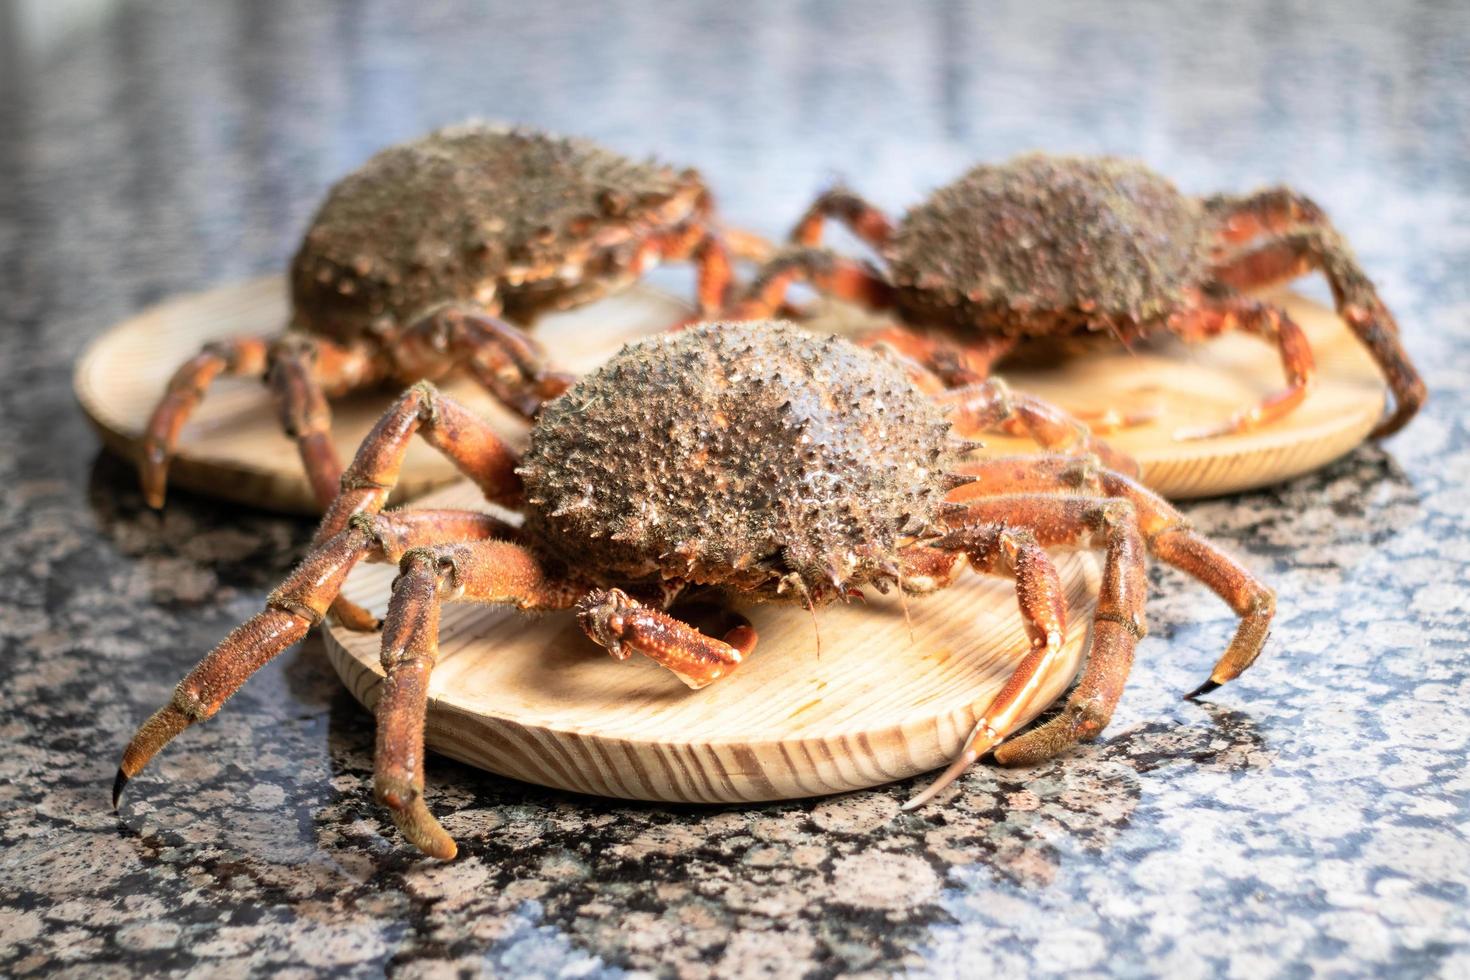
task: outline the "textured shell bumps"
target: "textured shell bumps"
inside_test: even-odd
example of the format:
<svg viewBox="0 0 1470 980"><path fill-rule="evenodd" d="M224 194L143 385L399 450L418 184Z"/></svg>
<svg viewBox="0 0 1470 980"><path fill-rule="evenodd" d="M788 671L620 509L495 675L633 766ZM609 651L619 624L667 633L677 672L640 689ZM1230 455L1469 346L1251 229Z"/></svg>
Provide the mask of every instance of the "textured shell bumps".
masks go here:
<svg viewBox="0 0 1470 980"><path fill-rule="evenodd" d="M898 538L927 526L944 494L943 473L955 460L944 415L892 363L843 339L813 336L783 322L715 323L631 345L544 410L522 464L532 532L583 574L609 581L661 577L728 586L761 596L813 603L831 600L848 588L894 581Z"/></svg>
<svg viewBox="0 0 1470 980"><path fill-rule="evenodd" d="M652 216L682 194L691 205L700 188L697 175L658 164L632 160L589 141L469 122L384 149L331 188L291 265L291 283L295 307L311 329L340 336L355 333L381 318L403 323L441 303L498 296L509 308L534 307L550 293L569 303L572 288L605 292L596 270L584 277L574 261L571 282L558 281L573 253L590 253L601 238L616 241L631 222Z"/></svg>
<svg viewBox="0 0 1470 980"><path fill-rule="evenodd" d="M895 283L912 307L962 307L1014 333L1049 333L1057 321L1146 323L1181 306L1185 289L1203 280L1207 266L1203 214L1198 200L1181 195L1172 183L1137 162L1110 158L1074 158L1032 153L998 165L979 165L908 212L887 252Z"/></svg>

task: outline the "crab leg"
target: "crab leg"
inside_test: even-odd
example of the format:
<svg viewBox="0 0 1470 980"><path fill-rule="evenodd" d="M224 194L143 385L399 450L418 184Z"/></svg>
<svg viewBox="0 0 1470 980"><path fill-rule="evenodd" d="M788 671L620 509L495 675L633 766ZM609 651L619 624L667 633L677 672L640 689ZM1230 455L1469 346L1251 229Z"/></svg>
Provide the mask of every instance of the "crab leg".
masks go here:
<svg viewBox="0 0 1470 980"><path fill-rule="evenodd" d="M980 383L988 378L995 363L1007 355L1016 346L1017 340L1011 337L983 337L963 344L899 326L888 326L869 331L854 340L862 347L886 347L902 355L921 367L940 383L933 391Z"/></svg>
<svg viewBox="0 0 1470 980"><path fill-rule="evenodd" d="M164 501L168 466L184 424L200 403L212 382L220 375L262 377L266 371L268 339L261 337L239 337L210 342L200 352L180 366L171 377L164 394L156 406L144 430L141 482L146 501L151 507L160 508Z"/></svg>
<svg viewBox="0 0 1470 980"><path fill-rule="evenodd" d="M823 249L801 247L787 249L779 253L761 268L747 290L745 297L724 313L726 317L737 320L766 318L774 315L784 306L787 289L796 282L806 282L819 292L872 309L886 309L893 305L893 289L878 272L868 265Z"/></svg>
<svg viewBox="0 0 1470 980"><path fill-rule="evenodd" d="M1094 453L1114 469L1136 475L1141 471L1137 462L1093 436L1089 428L1060 409L1032 396L1012 392L1002 380L993 378L966 387L944 391L935 399L949 410L956 429L962 434L1001 430L1014 434L1027 436L1046 449Z"/></svg>
<svg viewBox="0 0 1470 980"><path fill-rule="evenodd" d="M384 626L381 658L386 676L376 708L375 796L389 811L397 827L416 847L437 858L448 859L456 855L456 845L424 804L424 729L429 677L437 659L439 610L442 600L509 604L521 609L553 610L569 608L585 588L556 577L523 546L505 541L484 541L472 544L450 544L412 549L403 554Z"/></svg>
<svg viewBox="0 0 1470 980"><path fill-rule="evenodd" d="M512 507L520 501L521 482L514 470L520 459L485 420L451 397L441 393L431 382L420 382L408 388L386 412L364 440L342 477L341 490L323 519L313 542L320 544L343 529L354 514L379 512L395 487L409 443L416 432L439 450L482 490L490 501Z"/></svg>
<svg viewBox="0 0 1470 980"><path fill-rule="evenodd" d="M1121 474L1101 468L1094 459L1061 456L1027 456L985 460L966 465L962 470L975 481L951 492L949 506L962 513L976 498L997 494L1072 492L1128 501L1136 512L1139 528L1151 554L1211 588L1241 619L1228 647L1215 666L1208 680L1186 696L1191 699L1210 692L1241 674L1255 660L1264 645L1275 610L1275 593L1232 557L1192 529L1186 519L1165 500Z"/></svg>
<svg viewBox="0 0 1470 980"><path fill-rule="evenodd" d="M501 319L487 309L450 305L438 309L417 320L404 334L403 341L409 356L425 363L434 363L447 354L456 362L464 364L487 391L508 408L528 420L534 417L544 403L563 393L576 380L570 375L549 369L546 356L540 344L523 331Z"/></svg>
<svg viewBox="0 0 1470 980"><path fill-rule="evenodd" d="M1200 308L1173 325L1185 338L1204 338L1237 328L1256 335L1278 346L1288 384L1286 388L1267 397L1251 408L1238 412L1219 424L1175 432L1175 438L1189 440L1233 434L1260 427L1286 415L1304 400L1315 379L1315 362L1308 340L1297 323L1280 307L1238 295L1233 295L1215 300L1206 300Z"/></svg>
<svg viewBox="0 0 1470 980"><path fill-rule="evenodd" d="M690 688L699 689L735 670L755 648L758 638L755 629L741 617L724 634L723 639L716 639L664 613L646 606L619 589L590 591L578 604L579 621L587 635L617 659L626 661L632 649L642 653L673 672Z"/></svg>
<svg viewBox="0 0 1470 980"><path fill-rule="evenodd" d="M396 484L412 436L418 432L478 486L490 501L513 506L520 500L521 481L514 471L520 458L484 420L428 382L420 382L407 389L384 414L360 446L358 452L342 476L341 489L324 516L312 543L319 545L341 531L355 514L376 514L382 509ZM332 613L347 628L367 632L377 627L377 620L357 605L342 597L333 602Z"/></svg>
<svg viewBox="0 0 1470 980"><path fill-rule="evenodd" d="M1127 500L1041 495L1010 495L976 501L957 517L964 527L973 521L992 521L1030 528L1044 547L1093 545L1100 540L1106 548L1103 578L1093 618L1091 644L1081 678L1058 716L995 749L996 760L1005 765L1032 764L1050 758L1081 741L1094 740L1111 719L1130 672L1137 643L1146 635L1144 611L1147 595L1144 542L1134 507Z"/></svg>
<svg viewBox="0 0 1470 980"><path fill-rule="evenodd" d="M730 252L724 239L702 223L695 222L671 229L652 233L640 241L631 264L634 274L640 276L662 261L692 261L696 268L696 295L698 315L691 323L712 317L724 308L733 279ZM688 324L680 323L676 329Z"/></svg>
<svg viewBox="0 0 1470 980"><path fill-rule="evenodd" d="M764 236L749 230L721 224L718 230L718 235L733 257L752 262L764 262L769 260L775 252L775 246Z"/></svg>
<svg viewBox="0 0 1470 980"><path fill-rule="evenodd" d="M1402 428L1416 413L1427 397L1425 386L1400 343L1397 324L1349 249L1329 227L1287 233L1221 259L1213 273L1225 285L1243 289L1319 271L1325 276L1333 295L1337 312L1370 353L1387 380L1395 405L1371 434L1375 439L1388 436Z"/></svg>
<svg viewBox="0 0 1470 980"><path fill-rule="evenodd" d="M1225 246L1237 245L1266 234L1279 234L1300 227L1326 227L1329 223L1324 211L1312 200L1288 188L1272 187L1245 196L1233 195L1216 195L1204 200L1205 208L1221 219L1220 239Z"/></svg>
<svg viewBox="0 0 1470 980"><path fill-rule="evenodd" d="M1014 730L1016 715L1024 708L1037 683L1055 667L1055 661L1063 646L1066 617L1064 594L1057 571L1033 532L997 522L957 526L935 545L940 550L963 551L975 571L1014 578L1021 615L1032 647L999 693L981 713L957 758L930 786L903 806L904 810L920 807L953 781L976 760Z"/></svg>
<svg viewBox="0 0 1470 980"><path fill-rule="evenodd" d="M875 249L881 249L888 244L893 232L893 225L882 211L847 188L839 187L828 190L820 195L792 230L789 240L799 245L814 247L821 244L825 221L829 217L841 221L860 239Z"/></svg>
<svg viewBox="0 0 1470 980"><path fill-rule="evenodd" d="M445 540L477 539L515 532L513 528L490 515L463 511L413 511L386 515L362 516L312 550L267 599L264 610L234 630L180 682L169 701L140 726L125 750L113 786L113 804L115 809L125 785L166 744L193 723L211 718L253 673L302 637L322 618L349 572L361 560L392 560L409 548Z"/></svg>
<svg viewBox="0 0 1470 980"><path fill-rule="evenodd" d="M272 342L268 354L267 383L272 393L281 427L287 436L295 440L306 473L319 506L325 510L338 493L342 466L331 434L331 412L327 399L329 395L339 395L379 380L380 374L374 367L371 355L362 347L343 347L325 339L289 333Z"/></svg>

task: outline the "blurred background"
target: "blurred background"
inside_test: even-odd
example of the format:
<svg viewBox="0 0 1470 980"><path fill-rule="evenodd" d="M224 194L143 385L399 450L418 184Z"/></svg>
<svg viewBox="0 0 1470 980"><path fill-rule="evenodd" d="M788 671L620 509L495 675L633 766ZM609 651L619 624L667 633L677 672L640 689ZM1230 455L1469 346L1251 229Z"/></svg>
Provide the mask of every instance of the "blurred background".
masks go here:
<svg viewBox="0 0 1470 980"><path fill-rule="evenodd" d="M0 534L7 569L0 604L0 843L0 973L98 974L100 963L197 973L286 969L423 976L487 973L825 976L910 969L922 974L1463 975L1470 971L1466 762L1470 437L1470 5L1461 1L1001 2L290 2L286 0L0 0ZM176 493L161 516L143 507L131 468L101 455L68 390L71 365L84 344L121 318L167 296L282 270L327 186L383 146L473 115L540 126L702 169L730 223L781 236L815 194L839 176L895 214L972 164L1031 149L1139 156L1195 194L1288 182L1323 204L1378 284L1432 390L1428 409L1386 447L1366 446L1324 471L1271 490L1189 506L1190 517L1278 587L1282 609L1268 657L1206 707L1180 704L1233 628L1229 611L1172 571L1152 571L1151 638L1106 740L1034 773L976 767L952 805L892 821L907 785L836 799L714 811L651 807L559 795L430 758L430 793L467 850L455 866L430 869L406 853L367 791L373 729L311 640L262 671L215 721L183 741L117 818L104 805L119 745L183 670L258 604L304 547L311 525ZM689 270L672 268L658 281L684 292Z"/></svg>

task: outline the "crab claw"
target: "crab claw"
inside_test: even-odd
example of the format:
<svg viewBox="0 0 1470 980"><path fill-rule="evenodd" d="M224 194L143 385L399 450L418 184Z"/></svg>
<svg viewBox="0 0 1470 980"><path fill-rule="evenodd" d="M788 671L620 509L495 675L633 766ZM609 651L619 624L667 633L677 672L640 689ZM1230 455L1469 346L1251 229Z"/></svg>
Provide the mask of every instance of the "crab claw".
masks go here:
<svg viewBox="0 0 1470 980"><path fill-rule="evenodd" d="M691 626L657 610L645 606L620 589L590 591L578 604L578 619L587 635L618 659L627 659L633 649L640 652L671 671L692 689L702 688L737 668L756 646L757 634L745 618L737 615L734 624L724 634L723 640L708 636Z"/></svg>

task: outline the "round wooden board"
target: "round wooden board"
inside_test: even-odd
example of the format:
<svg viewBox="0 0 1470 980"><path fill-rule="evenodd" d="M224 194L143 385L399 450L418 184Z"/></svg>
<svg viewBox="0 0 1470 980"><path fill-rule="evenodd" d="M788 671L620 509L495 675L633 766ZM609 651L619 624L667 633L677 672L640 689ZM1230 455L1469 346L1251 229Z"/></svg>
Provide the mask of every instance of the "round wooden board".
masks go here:
<svg viewBox="0 0 1470 980"><path fill-rule="evenodd" d="M1077 411L1157 409L1154 420L1108 434L1109 441L1141 461L1145 482L1168 497L1191 498L1240 491L1289 479L1333 461L1363 441L1384 409L1385 391L1375 366L1333 313L1306 299L1284 291L1275 295L1307 331L1317 357L1320 381L1301 407L1279 422L1255 432L1199 441L1176 441L1174 430L1220 420L1282 384L1276 351L1254 338L1232 334L1195 347L1171 341L1131 352L1107 346L1047 369L1007 366L1002 373L1015 386ZM173 369L207 341L228 334L275 332L287 319L283 279L272 277L173 299L128 319L93 342L80 359L73 378L78 399L109 449L137 462L143 425ZM171 485L255 506L302 513L317 511L292 443L281 433L265 387L251 379L218 380L185 430L170 473ZM627 341L661 329L688 313L681 301L654 289L638 287L590 306L542 318L535 330L559 365L580 372L599 364ZM344 458L357 445L397 392L372 391L334 402L334 432ZM425 444L412 445L394 501L411 499L458 478L451 464ZM466 379L454 378L444 387L478 409L515 442L524 440L525 426ZM848 332L870 320L851 308L823 303L811 327ZM997 437L988 440L996 453L1031 451L1027 442Z"/></svg>
<svg viewBox="0 0 1470 980"><path fill-rule="evenodd" d="M117 325L87 347L74 371L74 388L80 403L108 449L138 464L144 426L173 371L205 343L223 336L280 332L289 314L284 278L268 277L167 300ZM282 433L267 390L257 379L223 378L216 381L183 432L168 478L171 486L264 508L299 513L319 513L292 441ZM639 287L581 309L544 316L535 329L558 365L580 373L592 369L630 340L687 317L688 307L666 293ZM345 462L399 391L376 390L333 401L333 434ZM459 479L460 473L426 443L412 444L392 500L399 503ZM467 378L455 376L441 386L491 420L499 431L522 443L527 426Z"/></svg>
<svg viewBox="0 0 1470 980"><path fill-rule="evenodd" d="M1319 379L1303 403L1286 417L1255 431L1200 440L1178 440L1174 432L1216 424L1285 386L1277 349L1256 338L1237 332L1194 345L1166 337L1131 350L1100 342L1081 355L1039 368L1021 363L1004 363L997 372L1015 389L1033 394L1086 418L1107 411L1152 413L1150 421L1105 433L1103 438L1141 463L1144 483L1170 499L1191 499L1244 491L1291 479L1335 461L1365 440L1385 410L1386 388L1377 366L1335 313L1310 299L1281 288L1261 294L1261 298L1281 304L1305 331L1316 359ZM811 327L852 334L885 321L845 304L823 301L815 307ZM987 453L1034 452L1030 441L986 435Z"/></svg>
<svg viewBox="0 0 1470 980"><path fill-rule="evenodd" d="M947 763L1027 648L1012 581L967 574L951 589L908 600L909 624L895 595L823 608L814 616L797 606L741 606L760 633L758 649L738 671L702 690L690 691L672 674L641 656L619 663L585 636L569 612L532 617L501 607L448 604L442 613L439 661L432 676L426 740L432 749L464 762L533 783L609 797L688 802L730 802L809 797L868 787L925 772ZM1095 558L1080 552L1055 556L1067 590L1070 624L1062 667L1028 702L1028 721L1055 700L1076 675L1100 578ZM333 624L325 632L330 659L350 691L366 706L375 705L380 690L379 633L353 633ZM376 565L355 568L343 594L382 616L396 567ZM422 500L423 507L484 507L476 489L463 482Z"/></svg>

